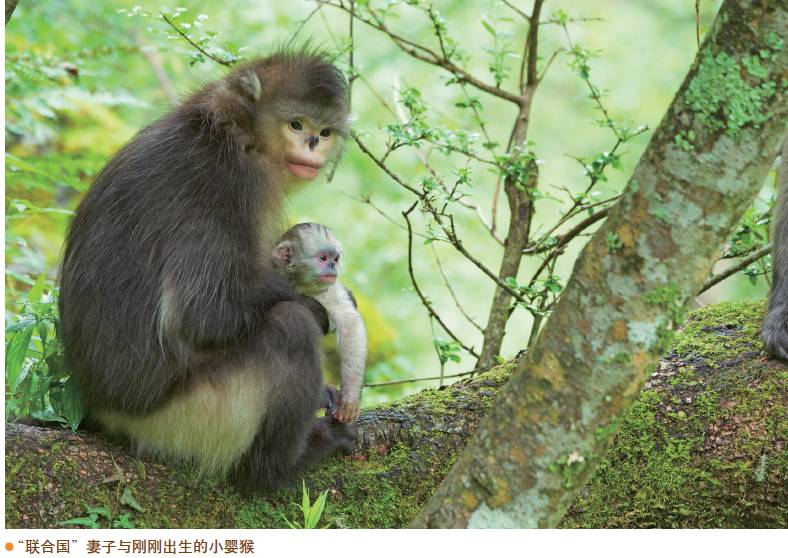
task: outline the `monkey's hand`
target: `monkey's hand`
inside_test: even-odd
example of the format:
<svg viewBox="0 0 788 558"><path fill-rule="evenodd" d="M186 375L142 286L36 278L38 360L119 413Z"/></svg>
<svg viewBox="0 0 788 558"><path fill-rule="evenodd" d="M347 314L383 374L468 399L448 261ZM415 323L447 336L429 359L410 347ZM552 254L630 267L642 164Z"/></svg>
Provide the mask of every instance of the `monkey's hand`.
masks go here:
<svg viewBox="0 0 788 558"><path fill-rule="evenodd" d="M326 384L323 389L323 399L320 407L326 409L326 414L333 416L335 416L338 411L338 404L340 397L339 390L330 385Z"/></svg>
<svg viewBox="0 0 788 558"><path fill-rule="evenodd" d="M352 397L340 395L339 403L337 412L333 414L334 418L342 422L347 423L351 422L359 416L360 410L360 401L358 397Z"/></svg>
<svg viewBox="0 0 788 558"><path fill-rule="evenodd" d="M313 315L324 335L328 334L330 326L328 314L324 306L314 298L306 296L299 296L299 303L303 304Z"/></svg>

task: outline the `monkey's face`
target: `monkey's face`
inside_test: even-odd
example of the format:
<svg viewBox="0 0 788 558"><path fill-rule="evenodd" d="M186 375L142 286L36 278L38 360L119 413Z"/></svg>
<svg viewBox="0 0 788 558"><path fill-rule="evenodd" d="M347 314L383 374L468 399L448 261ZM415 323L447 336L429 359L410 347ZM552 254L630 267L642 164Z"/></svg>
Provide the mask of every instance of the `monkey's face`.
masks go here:
<svg viewBox="0 0 788 558"><path fill-rule="evenodd" d="M300 180L311 180L317 177L321 169L337 150L338 144L338 131L331 126L324 125L306 117L294 117L281 125L281 131L284 141L284 165L291 175Z"/></svg>
<svg viewBox="0 0 788 558"><path fill-rule="evenodd" d="M272 254L272 261L276 269L285 275L301 294L314 295L322 292L337 280L339 272L342 251L339 243L330 231L321 225L301 224L290 229L278 242Z"/></svg>

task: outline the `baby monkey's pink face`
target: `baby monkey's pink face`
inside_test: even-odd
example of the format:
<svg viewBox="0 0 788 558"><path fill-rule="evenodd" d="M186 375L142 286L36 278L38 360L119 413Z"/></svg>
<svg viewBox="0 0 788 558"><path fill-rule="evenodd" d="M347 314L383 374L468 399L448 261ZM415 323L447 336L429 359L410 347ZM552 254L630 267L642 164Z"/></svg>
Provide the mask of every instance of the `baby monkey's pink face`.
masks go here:
<svg viewBox="0 0 788 558"><path fill-rule="evenodd" d="M332 246L318 251L313 260L316 271L320 282L328 284L334 283L337 279L340 255Z"/></svg>
<svg viewBox="0 0 788 558"><path fill-rule="evenodd" d="M295 118L282 125L282 131L285 147L285 165L289 172L295 177L302 180L312 180L317 177L320 171L337 146L337 132L330 127L324 127L307 118Z"/></svg>

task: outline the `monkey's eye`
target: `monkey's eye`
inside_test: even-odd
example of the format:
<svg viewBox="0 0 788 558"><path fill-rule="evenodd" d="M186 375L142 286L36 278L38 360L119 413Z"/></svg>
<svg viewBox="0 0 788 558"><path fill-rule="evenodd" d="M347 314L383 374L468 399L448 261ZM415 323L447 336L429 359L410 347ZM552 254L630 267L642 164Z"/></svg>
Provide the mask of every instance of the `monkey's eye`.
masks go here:
<svg viewBox="0 0 788 558"><path fill-rule="evenodd" d="M294 120L289 123L289 127L293 130L295 131L299 131L303 130L303 125L301 121L297 120Z"/></svg>
<svg viewBox="0 0 788 558"><path fill-rule="evenodd" d="M332 131L330 128L326 128L320 131L320 136L326 138L332 135Z"/></svg>
<svg viewBox="0 0 788 558"><path fill-rule="evenodd" d="M339 262L340 256L338 255L334 258L334 262L337 263Z"/></svg>
<svg viewBox="0 0 788 558"><path fill-rule="evenodd" d="M325 262L329 259L328 258L327 254L323 253L321 255L320 253L319 259L321 262Z"/></svg>

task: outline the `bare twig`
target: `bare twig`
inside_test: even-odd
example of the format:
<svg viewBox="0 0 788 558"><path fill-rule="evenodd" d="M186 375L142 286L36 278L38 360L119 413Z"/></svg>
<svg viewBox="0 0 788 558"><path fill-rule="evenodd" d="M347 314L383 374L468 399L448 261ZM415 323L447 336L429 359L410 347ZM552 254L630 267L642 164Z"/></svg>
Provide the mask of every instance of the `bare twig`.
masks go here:
<svg viewBox="0 0 788 558"><path fill-rule="evenodd" d="M528 14L507 0L503 0L503 3L527 21L530 22L532 18Z"/></svg>
<svg viewBox="0 0 788 558"><path fill-rule="evenodd" d="M467 251L461 241L457 236L454 224L453 216L449 216L451 224L449 229L444 228L444 232L448 233L450 243L464 256L480 270L491 279L502 289L508 293L514 298L520 302L527 302L525 298L519 293L508 285L480 261Z"/></svg>
<svg viewBox="0 0 788 558"><path fill-rule="evenodd" d="M430 381L468 376L472 376L478 372L475 370L473 371L455 374L431 377L419 378L414 378L399 380L388 381L384 382L364 384L364 387L369 387L369 388L390 386L425 381Z"/></svg>
<svg viewBox="0 0 788 558"><path fill-rule="evenodd" d="M412 249L413 239L412 228L409 216L416 207L419 201L412 204L408 209L402 212L402 214L406 222L408 231L408 270L412 285L428 313L454 341L460 345L463 349L474 357L478 358L478 354L473 348L466 345L453 332L445 323L435 310L430 302L423 293L418 285L413 268Z"/></svg>
<svg viewBox="0 0 788 558"><path fill-rule="evenodd" d="M448 279L442 266L442 263L433 245L431 245L436 263L443 281L446 287L455 303L455 305L466 320L478 330L483 333L483 328L475 321L473 317L468 314L460 302Z"/></svg>
<svg viewBox="0 0 788 558"><path fill-rule="evenodd" d="M551 55L547 61L544 66L541 74L537 77L537 82L541 82L547 73L554 60L556 59L557 55L565 50L562 48L557 48Z"/></svg>
<svg viewBox="0 0 788 558"><path fill-rule="evenodd" d="M490 84L468 73L464 69L434 50L409 40L394 32L386 26L367 5L367 9L374 19L366 18L356 14L356 18L371 27L387 35L399 49L414 58L449 71L459 83L467 83L478 89L497 97L520 105L525 101L522 97ZM317 0L326 5L338 8L349 13L351 9L341 2L337 3L330 1Z"/></svg>
<svg viewBox="0 0 788 558"><path fill-rule="evenodd" d="M133 32L133 36L138 46L139 50L143 55L150 65L165 96L173 106L178 103L178 98L176 90L172 82L164 69L162 61L158 51L153 47L144 43L138 31L135 29Z"/></svg>
<svg viewBox="0 0 788 558"><path fill-rule="evenodd" d="M544 241L536 244L528 249L524 250L523 254L534 254L549 250L557 250L567 244L591 225L605 218L613 207L611 205L600 210L587 217L578 223L567 232L557 236L555 244L548 247L541 246ZM545 236L546 241L550 236Z"/></svg>
<svg viewBox="0 0 788 558"><path fill-rule="evenodd" d="M573 17L562 20L568 23L600 22L606 21L601 17L580 16L578 17ZM563 25L563 23L558 21L554 19L549 19L540 21L540 25Z"/></svg>
<svg viewBox="0 0 788 558"><path fill-rule="evenodd" d="M424 194L408 184L388 167L385 162L375 156L359 137L355 132L351 132L351 135L361 150L376 163L379 168L380 168L401 186L420 198L423 198Z"/></svg>
<svg viewBox="0 0 788 558"><path fill-rule="evenodd" d="M301 21L299 23L294 32L293 31L291 36L287 43L287 47L292 46L305 26L317 12L321 10L322 6L320 4L315 8Z"/></svg>
<svg viewBox="0 0 788 558"><path fill-rule="evenodd" d="M160 13L160 15L165 22L179 35L194 48L204 56L209 59L224 66L231 67L233 66L233 62L218 57L210 53L201 47L196 43L176 24L164 13Z"/></svg>
<svg viewBox="0 0 788 558"><path fill-rule="evenodd" d="M377 213L390 223L399 229L407 232L407 228L386 213L383 209L376 205L368 195L358 197L343 193L347 197L357 202L368 205ZM413 235L426 240L436 240L431 236L413 231Z"/></svg>
<svg viewBox="0 0 788 558"><path fill-rule="evenodd" d="M703 285L697 294L701 294L727 278L744 269L751 264L759 260L772 251L774 247L774 243L770 243L763 247L721 272L708 279Z"/></svg>

